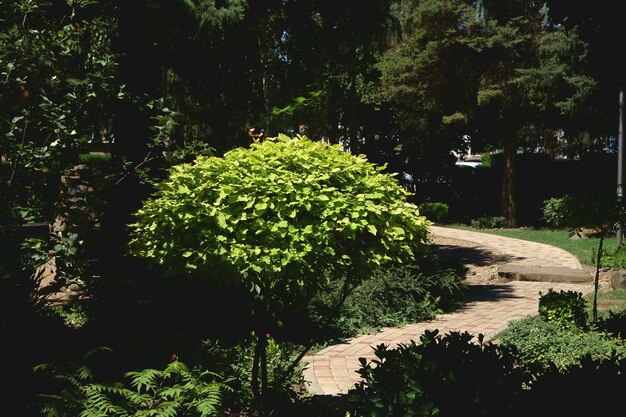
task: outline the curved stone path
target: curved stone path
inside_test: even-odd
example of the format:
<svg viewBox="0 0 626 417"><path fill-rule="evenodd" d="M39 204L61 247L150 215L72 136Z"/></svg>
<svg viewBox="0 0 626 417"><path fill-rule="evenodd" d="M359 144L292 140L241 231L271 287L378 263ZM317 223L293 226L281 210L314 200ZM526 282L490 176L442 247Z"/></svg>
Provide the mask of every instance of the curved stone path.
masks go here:
<svg viewBox="0 0 626 417"><path fill-rule="evenodd" d="M442 315L431 321L412 324L399 328L389 328L373 334L359 336L344 343L328 347L323 350L303 359L307 366L304 372L305 380L309 383L308 390L312 394L333 395L344 394L360 379L356 371L359 367L358 357L373 359L373 347L381 343L395 345L419 339L425 330L439 329L441 334L453 331L467 331L474 334L483 333L487 340L506 327L509 321L536 314L538 306L539 292L545 292L551 288L555 290L574 290L584 292L592 290L591 285L562 283L513 281L509 283L472 286L469 301L461 311ZM507 262L527 266L555 266L581 270L582 268L576 257L565 251L548 245L470 231L431 226L432 235L468 241L493 250L505 256Z"/></svg>
<svg viewBox="0 0 626 417"><path fill-rule="evenodd" d="M565 250L545 244L518 239L458 229L431 226L430 230L433 235L452 239L469 241L478 245L493 249L500 254L504 256L508 264L539 267L559 267L580 270L582 269L581 265L576 257Z"/></svg>

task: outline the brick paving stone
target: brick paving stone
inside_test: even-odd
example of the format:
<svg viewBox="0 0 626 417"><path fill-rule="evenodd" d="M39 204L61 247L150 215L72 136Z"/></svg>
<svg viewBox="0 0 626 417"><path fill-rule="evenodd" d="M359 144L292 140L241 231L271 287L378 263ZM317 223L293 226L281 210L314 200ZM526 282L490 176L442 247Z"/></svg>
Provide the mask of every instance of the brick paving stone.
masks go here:
<svg viewBox="0 0 626 417"><path fill-rule="evenodd" d="M328 347L313 355L305 357L303 361L308 364L303 374L308 384L307 390L313 394L336 395L344 394L360 379L356 371L360 366L358 358L365 357L369 360L373 359L373 347L383 343L394 346L416 340L427 330L437 329L444 334L452 330L468 331L474 334L483 333L487 340L505 328L511 320L519 319L537 313L539 292L546 292L550 288L557 290L573 290L585 293L593 290L590 285L582 284L513 281L508 283L476 286L473 296L461 311L442 315L431 321L409 325L399 328L388 328L374 334L360 336L338 345ZM469 241L488 248L494 248L496 252L503 254L508 262L532 266L559 266L575 269L583 269L577 259L566 251L547 245L499 236L468 231L431 226L431 233L446 238Z"/></svg>

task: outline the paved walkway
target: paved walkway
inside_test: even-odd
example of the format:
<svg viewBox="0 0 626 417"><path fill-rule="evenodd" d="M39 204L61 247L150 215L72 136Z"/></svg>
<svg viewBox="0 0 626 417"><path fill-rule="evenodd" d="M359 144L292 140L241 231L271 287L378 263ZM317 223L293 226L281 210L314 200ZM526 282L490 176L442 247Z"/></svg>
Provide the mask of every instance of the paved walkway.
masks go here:
<svg viewBox="0 0 626 417"><path fill-rule="evenodd" d="M472 286L469 301L461 311L442 315L431 321L407 325L400 328L389 328L375 334L358 336L342 344L331 346L313 355L304 358L308 365L304 372L305 379L310 384L308 388L310 393L327 395L337 395L346 393L360 378L355 371L359 368L358 357L364 357L370 359L374 358L372 347L382 343L394 345L418 339L425 330L439 329L441 334L456 330L469 332L475 334L482 333L488 339L507 327L509 321L537 314L539 292L545 292L550 288L586 292L592 289L590 285L559 283L514 281L510 283ZM531 266L558 266L581 270L581 266L574 256L560 249L547 245L498 236L433 226L430 231L435 235L448 238L469 241L488 248L492 248L506 256L508 262Z"/></svg>
<svg viewBox="0 0 626 417"><path fill-rule="evenodd" d="M447 238L468 241L494 250L505 257L505 261L510 264L527 266L546 267L560 267L580 270L582 268L577 258L565 250L549 245L512 238L458 229L431 226L431 233L434 235Z"/></svg>

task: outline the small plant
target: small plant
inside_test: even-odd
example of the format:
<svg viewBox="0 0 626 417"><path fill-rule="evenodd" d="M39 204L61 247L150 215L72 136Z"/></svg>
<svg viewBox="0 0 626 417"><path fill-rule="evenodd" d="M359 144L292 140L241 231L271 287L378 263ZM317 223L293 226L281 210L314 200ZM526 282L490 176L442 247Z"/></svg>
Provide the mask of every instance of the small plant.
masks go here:
<svg viewBox="0 0 626 417"><path fill-rule="evenodd" d="M495 166L496 162L496 159L499 158L498 153L487 153L482 155L481 156L481 166L487 168Z"/></svg>
<svg viewBox="0 0 626 417"><path fill-rule="evenodd" d="M607 315L600 318L597 324L598 328L610 334L614 337L620 339L625 342L626 338L626 309L618 312L609 311Z"/></svg>
<svg viewBox="0 0 626 417"><path fill-rule="evenodd" d="M539 313L540 317L549 322L555 322L561 326L566 328L571 327L585 327L587 321L586 304L581 292L565 291L556 292L551 289L545 294L540 293L539 308Z"/></svg>
<svg viewBox="0 0 626 417"><path fill-rule="evenodd" d="M449 207L446 203L432 202L427 202L420 205L419 208L420 214L426 217L427 219L437 223L442 223L447 219L449 212Z"/></svg>
<svg viewBox="0 0 626 417"><path fill-rule="evenodd" d="M60 305L52 306L51 309L52 313L56 315L63 320L64 324L69 327L77 329L83 327L87 323L89 319L86 313L81 306L82 305L75 303L77 304L64 305Z"/></svg>
<svg viewBox="0 0 626 417"><path fill-rule="evenodd" d="M601 263L602 267L609 267L613 269L626 269L626 246L621 246L612 251L603 251L603 254L601 258Z"/></svg>
<svg viewBox="0 0 626 417"><path fill-rule="evenodd" d="M556 198L552 198L544 201L543 209L543 220L547 222L550 226L559 227L567 226L571 223L570 219L573 215L571 212L572 203L571 202L572 198L566 195L566 196Z"/></svg>
<svg viewBox="0 0 626 417"><path fill-rule="evenodd" d="M471 226L475 228L481 229L485 229L502 228L504 225L505 221L504 217L500 216L483 216L478 218L471 221Z"/></svg>

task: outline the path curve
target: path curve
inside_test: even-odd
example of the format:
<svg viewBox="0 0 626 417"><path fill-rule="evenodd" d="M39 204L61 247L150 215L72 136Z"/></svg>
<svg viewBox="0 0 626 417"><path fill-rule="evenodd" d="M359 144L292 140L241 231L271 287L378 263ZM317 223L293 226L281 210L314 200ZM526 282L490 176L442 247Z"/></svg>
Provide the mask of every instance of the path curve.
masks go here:
<svg viewBox="0 0 626 417"><path fill-rule="evenodd" d="M545 292L549 289L587 292L592 290L591 285L581 284L512 281L507 283L473 286L468 302L461 311L442 315L431 321L407 325L400 328L387 328L377 333L359 336L337 345L330 346L315 354L304 358L306 365L303 376L308 383L308 391L313 394L330 395L344 394L360 379L356 371L360 367L358 357L373 359L373 347L382 343L393 345L416 340L427 330L439 329L441 334L453 331L467 331L474 334L483 333L487 340L508 326L509 321L537 314L539 292ZM431 226L431 234L452 239L465 240L494 250L506 256L508 262L521 265L534 266L556 266L574 269L583 269L577 259L566 251L548 245L470 231Z"/></svg>
<svg viewBox="0 0 626 417"><path fill-rule="evenodd" d="M497 252L505 256L507 263L517 265L541 267L560 267L572 269L581 270L582 266L576 257L570 253L562 249L550 245L518 239L459 229L431 226L430 231L433 235L453 239L468 241L488 248L492 248Z"/></svg>

